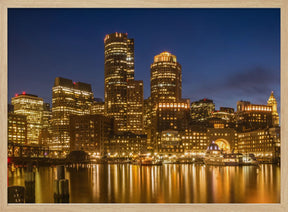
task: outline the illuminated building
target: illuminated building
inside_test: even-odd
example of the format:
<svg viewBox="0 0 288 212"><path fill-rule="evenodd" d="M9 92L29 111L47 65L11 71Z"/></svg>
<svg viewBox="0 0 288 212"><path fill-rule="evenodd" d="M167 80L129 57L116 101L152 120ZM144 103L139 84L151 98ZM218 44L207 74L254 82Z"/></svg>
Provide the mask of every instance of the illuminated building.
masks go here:
<svg viewBox="0 0 288 212"><path fill-rule="evenodd" d="M43 120L42 118L43 122L42 122L44 130L45 128L49 128L50 127L50 123L52 115L52 110L51 112L50 104L48 103L44 103L43 106Z"/></svg>
<svg viewBox="0 0 288 212"><path fill-rule="evenodd" d="M191 105L191 119L197 121L203 121L212 116L212 114L215 110L215 105L212 100L205 98L198 101L192 102Z"/></svg>
<svg viewBox="0 0 288 212"><path fill-rule="evenodd" d="M247 131L251 131L259 129L263 129L267 128L272 127L272 106L261 105L251 104L250 102L244 101L238 101L237 104L237 108L236 119L238 126L238 130L243 132Z"/></svg>
<svg viewBox="0 0 288 212"><path fill-rule="evenodd" d="M134 80L134 39L127 39L127 55L126 59L127 63L127 78L128 82L130 80Z"/></svg>
<svg viewBox="0 0 288 212"><path fill-rule="evenodd" d="M144 129L145 133L147 133L151 127L152 115L152 104L151 97L148 97L150 98L144 100L144 106L143 104L144 109L142 110L144 110L143 119L144 125Z"/></svg>
<svg viewBox="0 0 288 212"><path fill-rule="evenodd" d="M148 135L147 136L147 149L150 151L154 150L153 149L153 144L151 139L152 135L151 136L153 128L152 127L152 104L151 97L148 97L150 98L144 100L144 112L143 114L144 134Z"/></svg>
<svg viewBox="0 0 288 212"><path fill-rule="evenodd" d="M172 154L170 153L177 154L183 154L184 151L183 148L181 137L178 131L168 130L166 131L162 131L159 135L157 141L156 147L156 151L160 154Z"/></svg>
<svg viewBox="0 0 288 212"><path fill-rule="evenodd" d="M143 134L143 81L134 81L134 39L127 38L127 33L117 33L117 32L105 36L104 42L105 46L105 115L115 117L116 130L119 132L127 132L127 131L138 134Z"/></svg>
<svg viewBox="0 0 288 212"><path fill-rule="evenodd" d="M275 97L274 96L273 90L267 102L267 105L272 107L272 122L273 126L279 126L279 116L277 110L277 102Z"/></svg>
<svg viewBox="0 0 288 212"><path fill-rule="evenodd" d="M220 112L224 112L232 114L235 112L234 109L235 108L225 107L220 107Z"/></svg>
<svg viewBox="0 0 288 212"><path fill-rule="evenodd" d="M127 130L135 134L143 134L143 85L143 81L141 81L129 80L127 86Z"/></svg>
<svg viewBox="0 0 288 212"><path fill-rule="evenodd" d="M93 95L91 85L81 82L71 82L73 81L68 79L57 77L54 82L54 86L52 89L52 117L51 121L52 129L52 142L50 147L51 149L69 151L70 146L69 125L69 115L81 115L90 114L90 107L93 101Z"/></svg>
<svg viewBox="0 0 288 212"><path fill-rule="evenodd" d="M168 146L167 141L168 137L164 138L163 132L169 131L173 132L182 131L188 128L189 108L189 100L186 101L170 103L158 103L156 106L156 114L152 120L151 139L155 149L159 152L168 152L170 151L179 153L183 151L182 145L176 145L177 142L172 145L172 140ZM172 133L173 136L170 138L174 137L175 133Z"/></svg>
<svg viewBox="0 0 288 212"><path fill-rule="evenodd" d="M154 57L154 61L151 65L151 76L150 80L151 84L151 98L153 103L168 102L176 102L181 100L182 84L182 80L181 65L177 61L176 56L168 52L163 52Z"/></svg>
<svg viewBox="0 0 288 212"><path fill-rule="evenodd" d="M8 113L13 113L14 111L14 106L12 104L8 104Z"/></svg>
<svg viewBox="0 0 288 212"><path fill-rule="evenodd" d="M269 162L274 162L279 160L280 154L280 128L278 127L273 127L275 128L261 129L256 130L248 132L240 133L239 132L238 139L238 149L240 153L253 153L256 157L258 161Z"/></svg>
<svg viewBox="0 0 288 212"><path fill-rule="evenodd" d="M209 144L209 138L207 135L207 134L206 130L196 130L192 128L188 127L185 131L181 132L181 137L183 148L184 153L186 154L191 153L193 157L194 156L203 156L205 153Z"/></svg>
<svg viewBox="0 0 288 212"><path fill-rule="evenodd" d="M238 134L236 130L232 128L228 128L220 127L216 125L214 125L214 128L208 128L207 131L207 137L209 138L209 142L210 144L213 140L219 147L221 151L222 150L226 152L233 152L233 151L237 152L238 148Z"/></svg>
<svg viewBox="0 0 288 212"><path fill-rule="evenodd" d="M106 35L104 40L105 48L105 62L104 66L105 72L105 115L112 116L115 118L117 129L119 131L127 131L127 82L134 79L134 51L132 54L130 51L134 50L134 41L127 39L127 33L117 33Z"/></svg>
<svg viewBox="0 0 288 212"><path fill-rule="evenodd" d="M16 114L12 113L8 113L8 143L25 144L27 144L27 120L25 115Z"/></svg>
<svg viewBox="0 0 288 212"><path fill-rule="evenodd" d="M99 155L103 155L107 152L107 148L109 148L110 137L112 137L114 130L114 122L113 118L100 115L81 115L83 116L75 115L70 115L70 136L71 142L70 151L81 150L91 153L95 153Z"/></svg>
<svg viewBox="0 0 288 212"><path fill-rule="evenodd" d="M27 117L27 144L39 144L39 136L43 126L43 99L35 95L27 94L24 92L21 94L17 94L12 98L11 102L14 107L14 113L17 114L23 115Z"/></svg>
<svg viewBox="0 0 288 212"><path fill-rule="evenodd" d="M217 119L217 118L222 120L226 122L224 122L225 127L235 127L235 117L234 110L233 108L221 107L220 106L220 110L214 111L212 114L211 118L208 119L210 123L212 119Z"/></svg>
<svg viewBox="0 0 288 212"><path fill-rule="evenodd" d="M112 157L126 157L146 153L147 149L147 136L142 134L134 134L130 132L124 132L126 133L119 134L115 134L110 140L110 141L107 152Z"/></svg>
<svg viewBox="0 0 288 212"><path fill-rule="evenodd" d="M156 130L158 132L169 130L173 130L180 131L187 129L188 125L189 109L189 100L185 101L172 103L159 103L156 107L156 115L153 123Z"/></svg>
<svg viewBox="0 0 288 212"><path fill-rule="evenodd" d="M101 101L93 101L93 102L90 109L90 114L93 115L97 114L102 115L104 115L104 109L105 103Z"/></svg>
<svg viewBox="0 0 288 212"><path fill-rule="evenodd" d="M159 152L166 152L175 149L172 151L182 152L180 145L165 145L165 134L161 133L164 131L181 131L186 129L188 125L188 121L190 111L189 104L189 100L182 99L182 75L181 66L177 61L176 56L168 52L163 52L154 57L154 61L150 67L151 71L150 80L151 98L146 102L145 111L149 113L145 115L145 127L148 138L148 143ZM173 138L175 133L172 133L170 137Z"/></svg>

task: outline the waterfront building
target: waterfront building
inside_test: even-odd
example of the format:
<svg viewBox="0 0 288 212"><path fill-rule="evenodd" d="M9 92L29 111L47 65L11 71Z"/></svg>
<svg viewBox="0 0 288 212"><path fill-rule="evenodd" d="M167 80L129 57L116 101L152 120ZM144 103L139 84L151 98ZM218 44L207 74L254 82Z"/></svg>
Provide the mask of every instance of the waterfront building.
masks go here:
<svg viewBox="0 0 288 212"><path fill-rule="evenodd" d="M280 127L275 127L271 128L263 129L258 129L253 131L247 132L243 132L238 134L238 149L240 153L252 153L256 156L259 161L268 162L279 161L280 155Z"/></svg>
<svg viewBox="0 0 288 212"><path fill-rule="evenodd" d="M196 129L193 127L189 126L188 128L181 132L181 139L183 147L184 153L187 156L195 156L202 157L205 153L209 144L210 140L208 136L207 137L207 132L206 130L202 130Z"/></svg>
<svg viewBox="0 0 288 212"><path fill-rule="evenodd" d="M267 105L272 107L272 125L275 127L279 126L279 116L277 110L277 102L275 97L273 91L272 91L270 96L267 102Z"/></svg>
<svg viewBox="0 0 288 212"><path fill-rule="evenodd" d="M272 106L266 105L251 104L250 102L244 101L238 101L237 104L236 120L238 127L238 131L243 132L251 131L259 129L263 129L272 127Z"/></svg>
<svg viewBox="0 0 288 212"><path fill-rule="evenodd" d="M52 141L50 145L50 149L69 151L70 147L70 138L69 131L70 133L69 118L70 115L81 115L90 114L90 108L92 104L93 100L93 95L91 85L86 83L80 82L73 82L72 80L59 77L55 79L54 85L52 89L52 117L51 121L52 129Z"/></svg>
<svg viewBox="0 0 288 212"><path fill-rule="evenodd" d="M129 132L123 132L125 133L117 134L113 135L110 141L109 145L107 149L108 155L112 157L128 157L135 156L141 154L143 154L147 152L147 136L143 134L136 134Z"/></svg>
<svg viewBox="0 0 288 212"><path fill-rule="evenodd" d="M154 60L150 67L151 68L150 83L151 97L146 101L145 112L149 112L145 116L145 127L148 137L147 139L150 146L160 152L172 151L172 149L181 153L183 149L176 145L172 147L165 144L165 134L161 133L164 131L182 131L188 128L190 109L189 107L190 103L188 99L182 99L182 70L181 66L177 61L176 56L168 52L163 52L153 58ZM174 135L175 133L170 134Z"/></svg>
<svg viewBox="0 0 288 212"><path fill-rule="evenodd" d="M107 148L109 148L110 144L110 139L113 135L114 131L114 122L113 118L97 114L99 115L70 115L70 138L71 140L70 151L75 151L82 150L92 154L96 153L96 155L104 155L108 152Z"/></svg>
<svg viewBox="0 0 288 212"><path fill-rule="evenodd" d="M209 139L209 143L213 142L214 141L219 147L222 151L230 153L231 152L237 152L238 150L238 135L237 131L233 128L227 127L229 128L221 127L217 126L219 125L214 125L214 128L208 128L207 131L207 138Z"/></svg>
<svg viewBox="0 0 288 212"><path fill-rule="evenodd" d="M144 100L143 91L143 81L139 81L131 80L127 82L127 131L129 131L135 134L143 134L143 98Z"/></svg>
<svg viewBox="0 0 288 212"><path fill-rule="evenodd" d="M196 101L191 103L191 119L195 121L203 121L212 116L212 115L215 110L215 105L213 101L213 100L205 98L198 101Z"/></svg>
<svg viewBox="0 0 288 212"><path fill-rule="evenodd" d="M21 145L27 144L27 120L25 115L18 114L12 113L8 113L8 143L15 144L23 144Z"/></svg>
<svg viewBox="0 0 288 212"><path fill-rule="evenodd" d="M167 131L163 131L158 135L157 140L157 142L155 150L160 154L172 154L178 156L184 153L184 149L182 143L181 136L179 132L174 130L165 130Z"/></svg>
<svg viewBox="0 0 288 212"><path fill-rule="evenodd" d="M14 113L17 114L26 116L27 124L27 144L39 144L39 136L43 127L43 103L44 105L43 99L35 95L29 94L24 93L26 92L22 92L22 94L17 94L12 98L11 102L14 107Z"/></svg>

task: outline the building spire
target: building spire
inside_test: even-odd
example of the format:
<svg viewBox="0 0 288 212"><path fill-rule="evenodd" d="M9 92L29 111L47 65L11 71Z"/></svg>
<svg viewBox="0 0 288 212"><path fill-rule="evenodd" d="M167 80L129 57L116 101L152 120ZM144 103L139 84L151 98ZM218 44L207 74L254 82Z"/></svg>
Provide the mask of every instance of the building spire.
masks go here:
<svg viewBox="0 0 288 212"><path fill-rule="evenodd" d="M274 95L274 92L272 91L270 96L267 102L267 105L272 107L272 113L273 125L275 126L279 125L279 116L277 110L277 101Z"/></svg>

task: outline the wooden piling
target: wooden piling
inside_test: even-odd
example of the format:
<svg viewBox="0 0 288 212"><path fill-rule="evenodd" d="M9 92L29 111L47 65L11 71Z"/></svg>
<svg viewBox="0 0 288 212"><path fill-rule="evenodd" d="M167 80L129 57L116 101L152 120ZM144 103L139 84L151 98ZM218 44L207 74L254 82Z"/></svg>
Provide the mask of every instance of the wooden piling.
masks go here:
<svg viewBox="0 0 288 212"><path fill-rule="evenodd" d="M69 203L69 182L66 178L65 180L65 170L64 166L57 166L57 178L54 182L54 203Z"/></svg>

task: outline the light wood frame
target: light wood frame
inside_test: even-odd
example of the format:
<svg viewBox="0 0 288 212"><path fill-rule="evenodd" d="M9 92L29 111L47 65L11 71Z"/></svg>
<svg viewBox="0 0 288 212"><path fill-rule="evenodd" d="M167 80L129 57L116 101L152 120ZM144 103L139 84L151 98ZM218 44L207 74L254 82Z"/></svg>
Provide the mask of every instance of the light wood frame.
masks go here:
<svg viewBox="0 0 288 212"><path fill-rule="evenodd" d="M174 0L106 0L102 1L92 0L0 0L0 25L1 29L0 42L0 94L0 157L0 211L70 211L89 211L93 210L102 211L149 211L151 212L164 210L168 212L177 211L229 211L288 211L288 156L287 152L288 148L287 108L285 106L286 104L288 108L287 96L288 66L288 1L286 0L182 0L180 1ZM160 8L281 8L281 113L281 200L280 204L197 204L102 204L63 204L59 205L53 204L30 204L12 205L7 203L7 108L7 66L8 62L7 57L7 22L8 8L65 8Z"/></svg>

